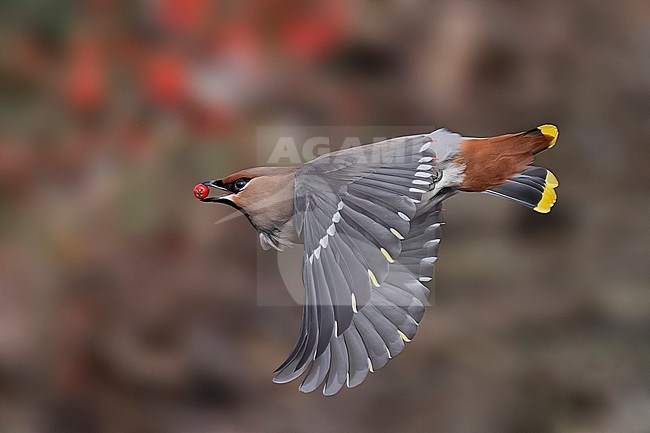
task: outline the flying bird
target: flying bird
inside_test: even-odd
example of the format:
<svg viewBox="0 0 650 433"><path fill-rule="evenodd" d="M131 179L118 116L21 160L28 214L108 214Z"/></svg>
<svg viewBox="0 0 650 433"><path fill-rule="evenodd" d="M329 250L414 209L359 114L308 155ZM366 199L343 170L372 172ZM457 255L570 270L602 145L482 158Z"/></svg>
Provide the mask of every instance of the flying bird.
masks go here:
<svg viewBox="0 0 650 433"><path fill-rule="evenodd" d="M548 213L556 200L557 179L549 170L533 165L534 155L555 145L558 137L557 126L546 124L525 132L485 138L469 138L442 128L430 133L401 137L323 155L298 167L259 167L240 171L222 179L205 181L195 186L194 195L202 201L227 204L243 213L258 232L262 248L279 250L303 242L302 277L305 292L302 325L296 347L275 372L274 382L285 383L304 375L299 390L310 393L323 385L324 395L335 395L344 385L355 387L401 352L414 337L424 313L430 291L425 284L432 280L441 237L443 200L461 192L482 192L515 201L540 213ZM221 195L210 196L211 188L221 191Z"/></svg>

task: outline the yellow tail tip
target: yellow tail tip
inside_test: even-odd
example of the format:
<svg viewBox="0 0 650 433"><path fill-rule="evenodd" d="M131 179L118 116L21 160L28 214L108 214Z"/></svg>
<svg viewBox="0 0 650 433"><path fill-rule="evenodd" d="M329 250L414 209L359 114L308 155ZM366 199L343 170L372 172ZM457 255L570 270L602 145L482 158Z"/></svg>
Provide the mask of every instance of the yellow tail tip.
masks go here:
<svg viewBox="0 0 650 433"><path fill-rule="evenodd" d="M537 129L545 136L549 138L550 142L548 148L552 147L556 144L559 133L558 128L554 125L550 124L546 124L538 127Z"/></svg>
<svg viewBox="0 0 650 433"><path fill-rule="evenodd" d="M557 196L554 190L559 184L558 180L551 172L547 170L547 174L545 180L545 187L541 198L534 210L540 213L548 213L557 200Z"/></svg>
<svg viewBox="0 0 650 433"><path fill-rule="evenodd" d="M555 187L559 186L559 182L556 176L549 170L547 170L547 174L545 180L547 185L551 186L553 188L557 188Z"/></svg>

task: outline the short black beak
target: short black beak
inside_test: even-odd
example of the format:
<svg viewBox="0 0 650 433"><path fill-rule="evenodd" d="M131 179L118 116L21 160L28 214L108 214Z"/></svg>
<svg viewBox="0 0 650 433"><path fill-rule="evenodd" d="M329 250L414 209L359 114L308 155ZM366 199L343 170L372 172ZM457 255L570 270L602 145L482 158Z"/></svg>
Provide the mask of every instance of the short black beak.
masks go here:
<svg viewBox="0 0 650 433"><path fill-rule="evenodd" d="M213 188L224 191L229 191L224 186L222 180L211 180L209 181L200 182L204 185L210 188ZM222 199L226 194L216 197L207 197L200 200L203 202L217 202L229 204L231 202L228 200Z"/></svg>
<svg viewBox="0 0 650 433"><path fill-rule="evenodd" d="M246 211L231 200L226 198L224 198L231 194L224 194L217 197L206 197L200 200L203 202L207 202L222 203L232 207L236 209L246 216L249 221L255 227L251 219L250 215ZM229 193L232 192L226 188L221 180L212 180L208 181L200 182L209 188L215 188L219 190L226 191Z"/></svg>
<svg viewBox="0 0 650 433"><path fill-rule="evenodd" d="M202 184L212 188L216 188L222 190L227 191L227 190L224 186L222 181L220 180L209 180L211 181L206 181L202 182Z"/></svg>

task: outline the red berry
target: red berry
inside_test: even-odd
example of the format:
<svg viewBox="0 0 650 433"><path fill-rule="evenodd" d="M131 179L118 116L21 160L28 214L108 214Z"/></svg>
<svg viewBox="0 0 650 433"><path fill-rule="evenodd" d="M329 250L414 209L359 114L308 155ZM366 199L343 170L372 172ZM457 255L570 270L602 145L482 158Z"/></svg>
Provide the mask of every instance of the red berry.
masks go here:
<svg viewBox="0 0 650 433"><path fill-rule="evenodd" d="M206 185L202 184L197 184L194 188L194 194L197 199L203 199L207 197L209 193L209 189Z"/></svg>

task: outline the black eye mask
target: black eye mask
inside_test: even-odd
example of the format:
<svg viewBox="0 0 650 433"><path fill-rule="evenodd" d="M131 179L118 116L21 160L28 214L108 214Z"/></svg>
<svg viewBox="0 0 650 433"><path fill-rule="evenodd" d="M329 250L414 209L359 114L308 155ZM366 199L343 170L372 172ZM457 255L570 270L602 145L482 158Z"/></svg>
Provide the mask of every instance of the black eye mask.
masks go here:
<svg viewBox="0 0 650 433"><path fill-rule="evenodd" d="M220 179L214 182L215 186L223 188L233 193L237 193L244 189L248 183L252 179L248 178L240 178L232 182L224 184Z"/></svg>

